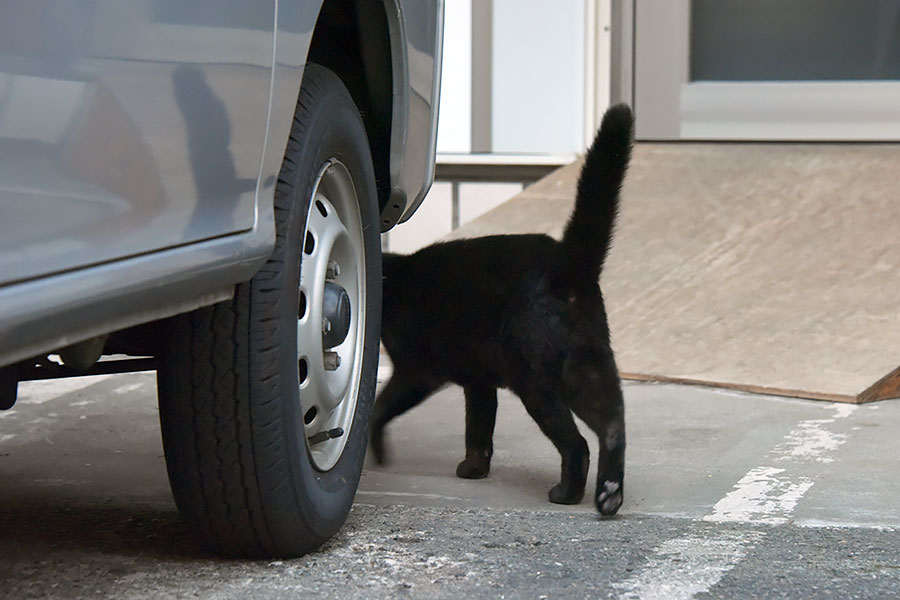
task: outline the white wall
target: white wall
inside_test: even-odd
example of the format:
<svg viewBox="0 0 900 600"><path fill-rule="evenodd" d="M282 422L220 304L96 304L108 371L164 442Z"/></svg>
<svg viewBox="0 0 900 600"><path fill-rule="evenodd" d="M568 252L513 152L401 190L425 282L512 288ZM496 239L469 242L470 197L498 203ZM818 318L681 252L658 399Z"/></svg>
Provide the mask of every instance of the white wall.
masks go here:
<svg viewBox="0 0 900 600"><path fill-rule="evenodd" d="M499 153L574 154L584 150L585 130L594 124L585 122L586 86L594 86L593 78L586 82L585 65L595 66L588 56L590 41L586 39L586 15L608 14L609 0L493 0L492 57L492 151ZM472 93L472 0L448 0L445 4L445 26L441 97L438 136L438 153L465 153L471 151ZM598 79L609 79L609 64L596 65Z"/></svg>
<svg viewBox="0 0 900 600"><path fill-rule="evenodd" d="M492 39L492 150L496 153L572 154L581 153L593 134L595 108L601 111L608 101L609 57L609 0L493 0ZM439 153L470 153L472 146L472 3L483 0L446 0L445 5L445 23L442 80L437 148ZM451 226L451 194L449 182L436 182L423 204L409 221L394 228L385 238L385 247L396 252L411 252L448 233ZM519 192L521 184L462 184L460 190L460 222L464 223L481 215Z"/></svg>
<svg viewBox="0 0 900 600"><path fill-rule="evenodd" d="M585 0L494 0L493 33L493 68L492 135L494 152L511 153L573 154L583 151L585 81Z"/></svg>
<svg viewBox="0 0 900 600"><path fill-rule="evenodd" d="M472 7L471 0L449 0L445 3L441 93L439 108L439 120L437 150L442 153L449 152L468 153L471 149L471 73Z"/></svg>

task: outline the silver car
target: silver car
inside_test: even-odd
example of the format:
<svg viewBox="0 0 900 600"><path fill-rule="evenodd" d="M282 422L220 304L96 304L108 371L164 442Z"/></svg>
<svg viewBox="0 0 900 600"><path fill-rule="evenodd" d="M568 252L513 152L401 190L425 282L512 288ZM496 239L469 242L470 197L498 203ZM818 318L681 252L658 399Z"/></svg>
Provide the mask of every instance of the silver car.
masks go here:
<svg viewBox="0 0 900 600"><path fill-rule="evenodd" d="M379 351L381 268L380 233L411 216L430 186L434 167L442 24L441 0L310 0L294 2L229 0L151 0L113 1L13 0L0 6L0 406L12 407L20 380L157 369L161 428L170 482L180 512L209 547L226 556L296 556L316 548L339 528L348 514L363 466Z"/></svg>

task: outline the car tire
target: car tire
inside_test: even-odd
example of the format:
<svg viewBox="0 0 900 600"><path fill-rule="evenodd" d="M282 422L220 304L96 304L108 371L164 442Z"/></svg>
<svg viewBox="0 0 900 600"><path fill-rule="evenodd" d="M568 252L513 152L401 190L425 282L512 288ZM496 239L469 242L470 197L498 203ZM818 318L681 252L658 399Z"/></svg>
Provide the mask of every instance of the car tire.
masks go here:
<svg viewBox="0 0 900 600"><path fill-rule="evenodd" d="M178 509L207 547L224 556L293 557L316 549L339 529L348 515L357 488L367 446L368 424L375 393L381 309L381 262L379 212L370 147L358 108L340 78L323 66L307 64L290 136L275 192L276 239L274 253L251 281L237 286L232 300L172 318L158 373L161 430L169 480Z"/></svg>

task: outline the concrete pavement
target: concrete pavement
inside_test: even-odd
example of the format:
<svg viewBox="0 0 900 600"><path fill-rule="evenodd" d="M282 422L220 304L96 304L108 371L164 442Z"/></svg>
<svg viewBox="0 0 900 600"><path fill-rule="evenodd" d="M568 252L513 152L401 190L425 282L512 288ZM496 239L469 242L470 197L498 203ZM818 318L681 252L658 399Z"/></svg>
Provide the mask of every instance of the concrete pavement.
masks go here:
<svg viewBox="0 0 900 600"><path fill-rule="evenodd" d="M23 384L20 402L0 417L0 597L95 598L276 598L311 594L323 598L597 597L624 598L758 597L763 598L884 598L900 596L900 488L894 475L899 446L900 403L887 402L856 406L751 395L693 387L626 384L628 442L625 503L616 518L600 520L588 501L574 507L551 505L545 494L557 480L559 457L512 395L501 394L491 476L478 482L456 479L453 470L463 455L463 398L459 389L447 388L389 426L393 462L385 468L367 464L355 507L343 531L316 554L290 561L222 561L201 552L178 519L168 489L159 438L152 373Z"/></svg>
<svg viewBox="0 0 900 600"><path fill-rule="evenodd" d="M900 452L900 402L887 402L859 405L781 398L699 387L625 382L627 439L626 499L619 514L646 514L682 518L704 518L748 472L781 470L776 484L807 488L786 517L798 525L832 524L841 526L900 527L900 482L886 475L893 472ZM501 508L554 509L545 494L558 478L559 455L511 393L501 391L492 471L489 479L470 481L452 477L457 463L464 457L463 397L459 389L450 386L391 424L388 433L394 461L384 469L370 464L361 486L360 499L385 504L404 497L435 506L457 501ZM577 507L555 507L564 511L594 511L588 501ZM597 445L586 426L578 424L595 454Z"/></svg>

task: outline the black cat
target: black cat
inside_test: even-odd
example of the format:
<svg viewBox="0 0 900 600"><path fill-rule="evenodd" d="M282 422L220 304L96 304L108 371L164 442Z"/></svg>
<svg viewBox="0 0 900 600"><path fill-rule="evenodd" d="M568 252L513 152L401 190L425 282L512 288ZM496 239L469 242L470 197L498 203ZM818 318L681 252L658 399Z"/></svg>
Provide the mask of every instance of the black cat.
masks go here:
<svg viewBox="0 0 900 600"><path fill-rule="evenodd" d="M623 396L609 337L608 325L598 279L611 242L620 189L630 158L633 122L631 110L624 104L608 109L581 171L574 210L560 242L541 234L492 236L434 244L408 256L384 255L382 340L393 362L394 372L375 403L370 440L376 462L385 462L384 427L395 417L415 406L448 381L464 387L466 410L466 459L456 468L459 478L482 478L489 472L497 404L497 388L508 388L521 398L523 405L562 455L561 481L548 492L551 503L574 504L583 499L589 463L588 445L577 429L572 411L599 436L599 461L595 503L601 514L613 515L622 504L625 439Z"/></svg>

